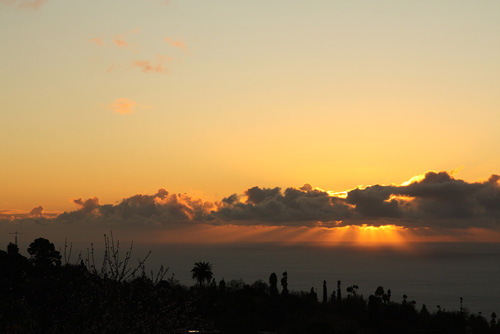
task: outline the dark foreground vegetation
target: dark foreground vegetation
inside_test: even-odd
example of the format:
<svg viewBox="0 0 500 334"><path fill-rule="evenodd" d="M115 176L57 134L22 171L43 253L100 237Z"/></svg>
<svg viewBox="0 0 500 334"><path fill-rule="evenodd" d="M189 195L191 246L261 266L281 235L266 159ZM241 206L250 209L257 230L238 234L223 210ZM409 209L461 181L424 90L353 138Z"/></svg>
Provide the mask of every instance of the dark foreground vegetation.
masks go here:
<svg viewBox="0 0 500 334"><path fill-rule="evenodd" d="M96 266L92 249L84 257L80 254L75 264L70 264L68 250L57 251L52 243L42 238L37 239L28 247L29 258L21 255L16 244L9 244L6 251L0 251L0 333L187 333L191 330L220 333L500 333L500 327L494 313L489 320L480 315L470 314L463 308L458 311L439 310L429 314L425 305L419 310L404 295L402 300L395 301L390 290L379 287L367 299L358 294L356 285L345 287L336 281L330 289L324 281L322 291L288 292L288 277L286 272L279 277L273 272L267 281L259 280L250 285L238 280L215 282L210 262L196 262L191 273L197 282L192 288L181 285L172 277L165 279L166 271L162 269L154 275L144 271L144 259L135 266L130 265L131 249L120 258L119 244L106 237L102 265Z"/></svg>

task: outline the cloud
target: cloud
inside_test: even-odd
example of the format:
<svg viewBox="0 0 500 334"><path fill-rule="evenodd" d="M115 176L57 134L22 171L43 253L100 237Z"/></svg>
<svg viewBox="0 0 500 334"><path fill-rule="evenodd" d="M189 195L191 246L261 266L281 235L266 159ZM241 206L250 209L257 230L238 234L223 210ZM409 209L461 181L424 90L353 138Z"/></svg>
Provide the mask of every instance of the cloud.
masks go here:
<svg viewBox="0 0 500 334"><path fill-rule="evenodd" d="M397 219L404 222L406 226L423 226L453 228L484 227L500 227L500 188L497 175L492 175L488 181L471 183L456 179L446 172L428 172L423 179L403 186L375 186L349 191L346 202L354 206L355 218L364 220L368 219L376 223L389 219Z"/></svg>
<svg viewBox="0 0 500 334"><path fill-rule="evenodd" d="M344 219L349 216L350 206L341 199L329 196L327 192L321 190L313 189L309 184L301 188L288 188L283 192L278 188L264 188L254 187L245 191L246 200L242 201L238 200L236 195L223 199L219 206L218 210L211 213L212 216L225 222L245 224L260 224L264 223L270 225L307 226L311 226L315 225L319 222L323 222L327 225L335 226L338 220Z"/></svg>
<svg viewBox="0 0 500 334"><path fill-rule="evenodd" d="M97 197L93 197L86 200L84 200L81 198L71 200L77 205L81 207L79 211L80 211L86 214L86 215L90 215L94 213L100 207L98 198Z"/></svg>
<svg viewBox="0 0 500 334"><path fill-rule="evenodd" d="M128 114L134 112L135 107L136 108L143 109L149 109L153 108L153 105L139 104L130 99L126 98L117 98L113 103L108 105L107 108L108 110L112 110L116 113L122 114L123 115ZM111 68L108 70L110 71L113 69Z"/></svg>
<svg viewBox="0 0 500 334"><path fill-rule="evenodd" d="M347 192L345 198L332 196L327 192L315 189L308 185L301 188L287 188L284 192L279 188L263 188L253 187L244 192L246 200L234 195L221 201L220 208L211 215L222 221L247 224L263 222L268 225L311 226L319 222L324 226L371 225L377 226L391 224L415 228L451 228L455 229L472 228L500 228L500 188L498 175L492 175L487 181L471 183L456 179L447 172L427 172L424 177L405 185L377 185L364 188L357 188Z"/></svg>
<svg viewBox="0 0 500 334"><path fill-rule="evenodd" d="M166 73L168 72L168 68L164 66L164 63L168 61L170 58L166 56L157 56L156 61L152 62L147 60L137 60L132 62L131 66L140 68L142 72L147 73Z"/></svg>
<svg viewBox="0 0 500 334"><path fill-rule="evenodd" d="M97 38L93 38L91 41L97 45L99 46L103 46L104 44L103 40L101 38L95 37Z"/></svg>
<svg viewBox="0 0 500 334"><path fill-rule="evenodd" d="M48 1L46 0L1 0L0 2L3 4L16 6L21 9L38 9Z"/></svg>
<svg viewBox="0 0 500 334"><path fill-rule="evenodd" d="M54 223L88 225L106 227L157 226L168 230L200 226L252 226L341 229L350 226L398 226L402 228L415 229L426 235L434 234L440 231L447 231L455 235L464 235L463 231L494 231L498 236L500 229L500 176L494 174L485 181L477 182L468 182L454 178L449 172L429 172L411 182L400 185L376 185L347 191L347 196L336 197L333 192L325 191L307 184L299 188L291 187L285 189L252 187L239 194L233 194L213 203L187 194L172 194L162 188L154 195L138 194L125 198L116 204L101 204L98 198L78 199L73 200L79 209L61 214L50 221ZM43 207L32 209L31 216L43 213ZM0 216L7 217L7 213L0 212ZM17 218L32 219L17 215Z"/></svg>
<svg viewBox="0 0 500 334"><path fill-rule="evenodd" d="M127 98L118 98L112 104L108 105L108 109L112 110L116 113L123 114L121 115L132 113L135 106L136 108L137 104L137 103Z"/></svg>
<svg viewBox="0 0 500 334"><path fill-rule="evenodd" d="M6 209L0 210L0 221L3 220L13 221L16 220L21 220L33 218L39 219L42 218L54 218L58 216L61 212L46 212L43 206L39 206L32 209L31 211L15 210Z"/></svg>
<svg viewBox="0 0 500 334"><path fill-rule="evenodd" d="M136 35L142 32L143 30L143 28L142 27L138 27L136 28L131 30L130 33L134 34L135 35Z"/></svg>
<svg viewBox="0 0 500 334"><path fill-rule="evenodd" d="M128 46L127 42L122 39L121 37L116 37L118 38L114 38L113 41L118 47L126 47Z"/></svg>
<svg viewBox="0 0 500 334"><path fill-rule="evenodd" d="M118 68L121 66L113 64L109 66L107 70L107 73L110 73L116 69L114 68Z"/></svg>
<svg viewBox="0 0 500 334"><path fill-rule="evenodd" d="M80 207L77 211L66 212L60 215L56 220L67 224L74 224L84 222L87 224L105 224L106 226L123 225L134 225L175 226L209 220L208 213L215 208L214 204L185 194L169 194L169 192L163 189L159 189L157 193L153 195L138 194L128 198L123 199L119 204L113 205L109 204L101 205L96 197L85 200L81 198L72 201Z"/></svg>
<svg viewBox="0 0 500 334"><path fill-rule="evenodd" d="M35 9L39 9L42 5L46 3L47 0L35 0L31 1L21 1L20 5L18 5L22 8Z"/></svg>
<svg viewBox="0 0 500 334"><path fill-rule="evenodd" d="M43 217L43 213L44 209L43 206L39 206L32 209L29 214L31 216L39 217Z"/></svg>
<svg viewBox="0 0 500 334"><path fill-rule="evenodd" d="M19 219L29 217L29 213L20 210L16 210L2 209L4 210L0 210L0 219L8 220Z"/></svg>
<svg viewBox="0 0 500 334"><path fill-rule="evenodd" d="M165 41L172 46L178 48L182 49L186 51L187 51L187 48L182 39L172 40L172 39L167 37L163 40Z"/></svg>
<svg viewBox="0 0 500 334"><path fill-rule="evenodd" d="M484 182L468 183L462 180L455 179L445 172L436 173L430 171L423 180L398 189L398 193L415 198L407 205L405 210L406 216L432 220L436 223L441 221L443 225L458 227L468 227L472 224L482 227L498 226L500 223L500 186L498 182L498 175L492 175L489 180Z"/></svg>

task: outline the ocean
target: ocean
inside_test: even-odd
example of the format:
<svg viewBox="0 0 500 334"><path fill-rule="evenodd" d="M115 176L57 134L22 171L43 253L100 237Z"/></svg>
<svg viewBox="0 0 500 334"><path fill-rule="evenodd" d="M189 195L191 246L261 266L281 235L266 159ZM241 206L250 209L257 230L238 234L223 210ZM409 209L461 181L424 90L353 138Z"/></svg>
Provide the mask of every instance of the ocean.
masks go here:
<svg viewBox="0 0 500 334"><path fill-rule="evenodd" d="M151 268L157 268L161 263L169 267L168 278L173 273L181 284L190 285L194 284L190 271L196 261L208 261L213 264L213 272L217 281L224 279L226 284L233 279L241 279L246 283L250 284L259 279L267 282L271 273L275 272L279 279L285 270L288 275L289 290L309 291L313 286L321 297L323 280L327 281L328 295L336 288L337 280L341 280L343 297L347 295L346 288L351 285L359 285L358 294L362 294L365 298L374 293L378 285L391 290L393 301L401 302L405 293L410 301L415 300L418 311L424 303L430 311L436 311L438 306L449 311L460 309L460 298L463 298L463 307L476 314L481 313L489 319L492 312L500 313L500 243L412 243L408 249L386 248L361 248L354 246L321 247L290 245L256 244L228 245L160 245L138 246L138 252L143 253L147 247L153 252L147 262Z"/></svg>
<svg viewBox="0 0 500 334"><path fill-rule="evenodd" d="M346 287L353 285L359 285L358 293L366 298L376 290L378 286L383 286L385 290L391 289L393 301L401 302L405 293L410 301L415 300L417 311L425 304L429 311L436 311L438 306L449 311L460 309L460 298L463 298L463 306L472 313L480 313L488 319L493 311L500 315L500 243L421 242L408 244L405 248L384 247L372 248L363 248L345 243L341 246L327 247L318 247L301 244L287 245L267 243L202 245L184 244L134 244L131 265L136 264L138 258L142 258L148 251L152 252L146 263L147 270L157 271L161 264L169 268L166 279L172 276L182 284L189 286L195 284L190 275L195 261L209 261L213 266L213 273L217 282L224 279L227 285L231 280L242 280L249 285L259 279L267 282L271 273L275 272L280 280L283 271L288 273L288 288L292 291L310 291L311 287L317 290L318 296L322 296L323 279L327 281L328 295L337 287L337 281L341 280L343 297L347 295ZM70 262L76 262L79 250L85 255L90 243L79 242L73 244L73 254ZM96 263L101 263L102 244L95 244ZM123 241L120 252L123 256L129 245ZM65 246L59 242L55 242L57 248L63 250ZM28 245L20 245L23 255Z"/></svg>

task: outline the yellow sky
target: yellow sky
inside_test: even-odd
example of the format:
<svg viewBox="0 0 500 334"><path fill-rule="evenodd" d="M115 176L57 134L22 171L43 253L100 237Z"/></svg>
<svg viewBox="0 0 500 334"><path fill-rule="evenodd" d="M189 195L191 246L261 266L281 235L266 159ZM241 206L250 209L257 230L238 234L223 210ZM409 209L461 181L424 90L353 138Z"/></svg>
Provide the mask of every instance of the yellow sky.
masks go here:
<svg viewBox="0 0 500 334"><path fill-rule="evenodd" d="M463 167L459 178L473 182L500 171L500 3L495 1L378 1L376 5L365 1L211 1L93 1L77 2L58 0L36 1L0 0L0 111L0 209L29 211L41 204L47 212L75 209L71 199L97 196L102 203L113 203L138 193L154 193L160 186L171 192L189 193L208 200L217 200L257 185L263 187L299 187L306 182L326 190L343 191L364 184L398 184L428 170L447 171Z"/></svg>

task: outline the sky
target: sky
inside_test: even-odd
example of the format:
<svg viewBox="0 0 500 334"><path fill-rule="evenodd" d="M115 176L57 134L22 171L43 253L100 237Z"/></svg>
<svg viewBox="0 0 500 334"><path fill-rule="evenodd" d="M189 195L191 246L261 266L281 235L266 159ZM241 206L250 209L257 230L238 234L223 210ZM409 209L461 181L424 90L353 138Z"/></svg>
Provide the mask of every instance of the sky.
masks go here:
<svg viewBox="0 0 500 334"><path fill-rule="evenodd" d="M40 0L0 0L0 158L0 225L5 234L16 229L80 237L94 229L127 227L133 236L163 240L197 240L210 232L214 242L243 239L262 240L422 240L467 240L500 241L500 193L497 175L500 171L500 1L315 1L277 0L269 1L119 0L96 1ZM172 237L160 238L163 232Z"/></svg>

